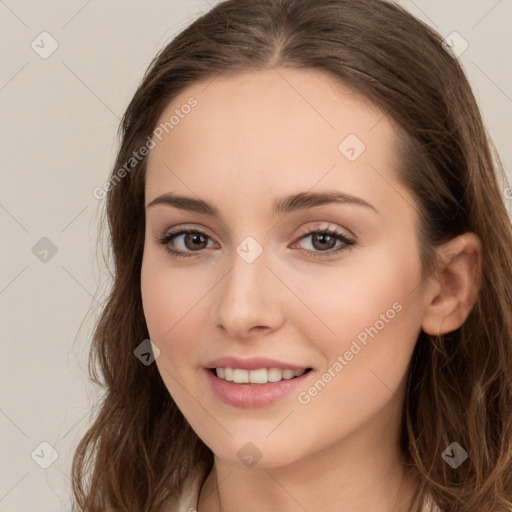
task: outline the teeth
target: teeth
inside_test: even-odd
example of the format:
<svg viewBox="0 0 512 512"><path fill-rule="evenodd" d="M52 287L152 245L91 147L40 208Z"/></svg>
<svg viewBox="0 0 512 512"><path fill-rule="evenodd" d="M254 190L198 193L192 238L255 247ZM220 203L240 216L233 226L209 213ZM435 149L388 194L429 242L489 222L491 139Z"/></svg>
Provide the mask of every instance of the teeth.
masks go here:
<svg viewBox="0 0 512 512"><path fill-rule="evenodd" d="M282 374L282 370L278 368L272 368L268 370L268 381L271 382L276 382L282 380L283 376Z"/></svg>
<svg viewBox="0 0 512 512"><path fill-rule="evenodd" d="M248 379L250 383L263 384L267 383L268 381L268 371L265 369L257 369L259 370L254 370L248 371Z"/></svg>
<svg viewBox="0 0 512 512"><path fill-rule="evenodd" d="M249 381L249 372L248 370L240 369L233 369L233 375L234 379L233 379L235 383L248 383Z"/></svg>
<svg viewBox="0 0 512 512"><path fill-rule="evenodd" d="M216 368L216 374L218 378L237 383L242 383L265 384L269 382L277 382L283 380L288 380L300 376L305 373L304 369L295 370L289 369L282 370L279 368L248 370L244 369L222 368Z"/></svg>
<svg viewBox="0 0 512 512"><path fill-rule="evenodd" d="M294 377L295 375L295 374L294 370L290 370L287 369L283 370L282 375L284 379L290 379Z"/></svg>

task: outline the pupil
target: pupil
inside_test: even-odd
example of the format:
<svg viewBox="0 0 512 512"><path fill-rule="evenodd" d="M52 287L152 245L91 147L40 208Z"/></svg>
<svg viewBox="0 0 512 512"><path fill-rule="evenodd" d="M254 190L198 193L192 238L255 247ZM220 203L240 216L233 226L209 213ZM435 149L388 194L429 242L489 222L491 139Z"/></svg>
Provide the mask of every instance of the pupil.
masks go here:
<svg viewBox="0 0 512 512"><path fill-rule="evenodd" d="M201 238L204 236L200 234L188 234L187 238L190 242L190 238L192 241L192 245L196 245L196 249L197 247L197 243L201 244Z"/></svg>
<svg viewBox="0 0 512 512"><path fill-rule="evenodd" d="M334 240L334 239L331 235L327 234L316 234L314 238L314 241L316 241L320 240L320 248L325 248L325 243ZM328 247L331 248L333 247Z"/></svg>

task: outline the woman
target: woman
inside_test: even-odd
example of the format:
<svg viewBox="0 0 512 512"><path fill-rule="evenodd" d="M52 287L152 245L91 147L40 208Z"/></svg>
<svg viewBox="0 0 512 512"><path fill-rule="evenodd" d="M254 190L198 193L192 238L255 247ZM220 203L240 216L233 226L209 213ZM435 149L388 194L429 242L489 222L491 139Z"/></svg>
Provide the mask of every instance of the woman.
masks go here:
<svg viewBox="0 0 512 512"><path fill-rule="evenodd" d="M236 510L469 511L504 511L512 508L512 312L512 232L497 178L505 176L498 158L495 165L477 104L458 61L439 35L396 5L380 0L227 0L191 24L155 57L125 114L118 157L106 190L108 219L115 266L113 290L97 326L91 353L91 365L98 364L107 390L96 420L79 444L73 463L73 493L80 511L98 510L227 512ZM88 489L82 485L91 463Z"/></svg>

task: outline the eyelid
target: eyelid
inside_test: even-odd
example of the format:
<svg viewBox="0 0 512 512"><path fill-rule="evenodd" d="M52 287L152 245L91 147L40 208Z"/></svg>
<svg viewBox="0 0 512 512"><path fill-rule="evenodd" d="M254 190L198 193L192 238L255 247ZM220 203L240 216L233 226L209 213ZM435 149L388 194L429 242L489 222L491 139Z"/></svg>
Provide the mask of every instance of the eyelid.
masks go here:
<svg viewBox="0 0 512 512"><path fill-rule="evenodd" d="M355 241L357 241L358 237L354 232L347 228L341 228L331 223L324 221L317 221L318 226L308 226L301 228L297 238L299 238L309 234L313 231L318 231L322 230L331 231L338 231L341 229L347 232L348 234L343 233L347 238L351 238ZM176 235L186 230L197 231L203 234L213 240L215 238L208 234L206 228L192 223L186 223L172 228L166 229L163 236L157 238L160 239L172 233Z"/></svg>
<svg viewBox="0 0 512 512"><path fill-rule="evenodd" d="M311 234L311 232L322 231L334 231L338 232L343 235L347 238L350 238L356 241L358 237L350 230L346 228L341 228L328 222L325 222L315 227L306 227L299 232L298 238L301 238L302 236ZM345 232L341 231L344 230Z"/></svg>
<svg viewBox="0 0 512 512"><path fill-rule="evenodd" d="M304 227L299 234L295 236L292 245L309 236L319 233L328 233L335 237L337 240L342 242L342 246L324 251L305 249L301 248L297 249L300 253L315 257L322 257L326 258L351 249L357 244L357 237L353 235L351 231L347 229L352 235L347 235L336 226L332 226L324 222L324 224L314 227ZM186 224L168 230L161 236L157 237L157 242L165 246L167 250L172 256L183 257L203 256L205 249L196 251L186 251L171 249L168 245L172 239L189 233L199 233L215 243L214 238L209 235L204 228L200 228L190 224Z"/></svg>

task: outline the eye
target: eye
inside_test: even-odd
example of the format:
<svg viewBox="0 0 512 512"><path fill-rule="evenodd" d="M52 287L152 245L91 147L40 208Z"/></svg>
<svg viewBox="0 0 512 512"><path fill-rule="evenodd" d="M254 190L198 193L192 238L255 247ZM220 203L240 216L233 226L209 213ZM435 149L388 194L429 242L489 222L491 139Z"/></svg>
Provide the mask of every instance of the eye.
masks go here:
<svg viewBox="0 0 512 512"><path fill-rule="evenodd" d="M204 249L205 240L209 239L209 236L202 230L196 228L194 229L181 229L181 230L168 233L159 239L159 243L165 246L166 250L173 256L182 257L190 257L194 255L194 253ZM170 247L169 243L174 239L181 237L184 236L182 240L185 246L185 250L191 247L197 249L190 252L179 250L178 251Z"/></svg>
<svg viewBox="0 0 512 512"><path fill-rule="evenodd" d="M301 253L315 257L328 257L351 249L356 244L355 240L348 237L342 232L327 227L308 231L299 238L301 240L311 237L311 245L313 249L298 249ZM176 257L183 257L188 258L200 253L206 248L210 237L203 231L197 228L186 228L167 233L162 237L158 239L159 243L164 245L169 254ZM171 241L183 236L182 242L185 248L177 250L170 246ZM336 242L342 243L336 247Z"/></svg>
<svg viewBox="0 0 512 512"><path fill-rule="evenodd" d="M310 244L313 249L300 249L300 252L315 257L329 257L347 250L351 250L356 243L355 240L348 237L343 233L334 229L330 229L327 227L308 231L300 237L299 241L311 237L311 242ZM336 243L338 241L342 243L336 247Z"/></svg>

